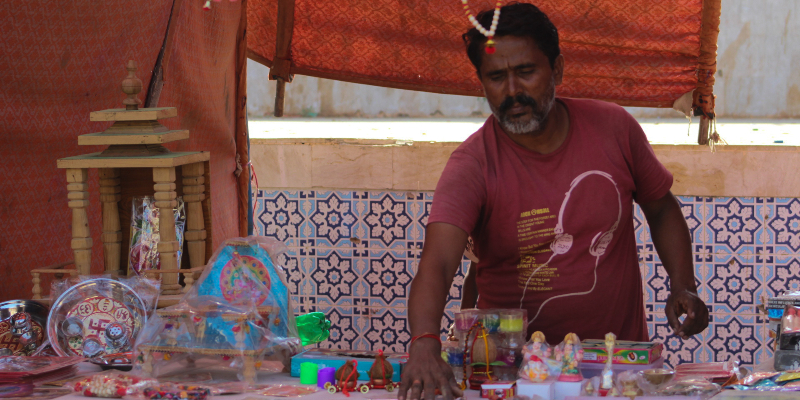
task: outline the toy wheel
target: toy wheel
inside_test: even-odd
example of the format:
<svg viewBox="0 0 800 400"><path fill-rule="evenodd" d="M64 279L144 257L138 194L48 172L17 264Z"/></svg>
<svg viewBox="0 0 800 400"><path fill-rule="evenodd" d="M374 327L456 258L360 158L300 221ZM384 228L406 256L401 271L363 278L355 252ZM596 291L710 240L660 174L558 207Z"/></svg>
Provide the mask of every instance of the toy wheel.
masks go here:
<svg viewBox="0 0 800 400"><path fill-rule="evenodd" d="M327 391L330 393L335 394L337 391L335 386L333 385L327 384Z"/></svg>
<svg viewBox="0 0 800 400"><path fill-rule="evenodd" d="M394 385L392 383L388 383L385 388L387 392L392 392L394 389Z"/></svg>
<svg viewBox="0 0 800 400"><path fill-rule="evenodd" d="M360 387L359 391L362 393L368 393L370 389L367 385L364 385Z"/></svg>

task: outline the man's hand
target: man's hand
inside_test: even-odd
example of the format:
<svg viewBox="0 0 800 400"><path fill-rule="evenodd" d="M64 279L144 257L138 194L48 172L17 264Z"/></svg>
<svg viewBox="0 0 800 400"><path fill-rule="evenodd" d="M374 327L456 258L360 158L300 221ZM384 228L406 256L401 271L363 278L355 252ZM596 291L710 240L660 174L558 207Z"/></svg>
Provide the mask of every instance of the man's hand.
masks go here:
<svg viewBox="0 0 800 400"><path fill-rule="evenodd" d="M411 348L408 362L404 365L398 397L399 400L417 400L421 399L434 400L438 388L445 400L451 400L462 396L462 391L456 382L451 367L441 358L441 345L436 340L429 338L420 338Z"/></svg>
<svg viewBox="0 0 800 400"><path fill-rule="evenodd" d="M665 312L669 323L676 335L680 336L684 340L695 334L702 332L708 325L709 318L708 311L704 302L694 293L687 290L683 290L670 294L667 300ZM681 324L679 317L686 313L686 317Z"/></svg>

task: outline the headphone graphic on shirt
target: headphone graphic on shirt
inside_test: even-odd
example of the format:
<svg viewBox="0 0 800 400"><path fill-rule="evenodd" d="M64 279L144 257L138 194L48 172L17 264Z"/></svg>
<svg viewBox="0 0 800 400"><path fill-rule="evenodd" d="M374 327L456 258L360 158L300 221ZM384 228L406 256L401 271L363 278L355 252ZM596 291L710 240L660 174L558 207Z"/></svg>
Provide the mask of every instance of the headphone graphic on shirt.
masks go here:
<svg viewBox="0 0 800 400"><path fill-rule="evenodd" d="M555 237L550 246L552 253L548 261L536 268L529 276L520 299L520 308L522 308L526 291L531 278L543 267L549 265L555 256L567 253L571 249L573 242L573 236L564 231L563 222L563 215L572 192L579 183L585 178L591 175L596 175L604 177L612 183L617 194L618 204L618 214L616 222L607 230L596 234L593 238L589 249L589 253L596 258L594 273L594 281L591 289L585 292L565 294L552 297L544 301L540 306L536 314L528 323L529 325L538 318L539 314L546 303L557 298L587 294L591 293L595 288L597 281L597 276L596 271L599 264L599 259L604 254L612 240L614 232L618 228L621 218L622 213L621 196L617 185L609 173L594 170L587 171L579 175L572 181L569 189L566 194L559 211L558 222L554 229Z"/></svg>

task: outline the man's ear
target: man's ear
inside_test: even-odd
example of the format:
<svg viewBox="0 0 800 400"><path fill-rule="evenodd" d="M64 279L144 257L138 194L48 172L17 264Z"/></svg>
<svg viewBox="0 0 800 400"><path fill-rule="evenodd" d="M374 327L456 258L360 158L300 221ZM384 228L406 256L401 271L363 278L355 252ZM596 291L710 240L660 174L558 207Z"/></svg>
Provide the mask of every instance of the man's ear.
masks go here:
<svg viewBox="0 0 800 400"><path fill-rule="evenodd" d="M560 85L562 83L564 67L565 60L563 54L560 54L556 57L553 69L554 76L556 85Z"/></svg>

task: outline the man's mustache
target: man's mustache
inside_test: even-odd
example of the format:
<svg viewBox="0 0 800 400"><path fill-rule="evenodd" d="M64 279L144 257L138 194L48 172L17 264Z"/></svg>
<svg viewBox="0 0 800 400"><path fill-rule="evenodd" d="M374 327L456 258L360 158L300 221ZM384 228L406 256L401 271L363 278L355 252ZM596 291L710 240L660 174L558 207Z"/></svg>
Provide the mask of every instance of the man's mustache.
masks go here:
<svg viewBox="0 0 800 400"><path fill-rule="evenodd" d="M521 93L513 97L508 95L498 108L501 113L505 113L517 104L517 103L524 106L529 106L536 110L536 101L531 97Z"/></svg>

